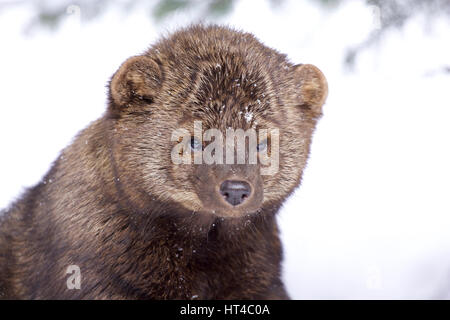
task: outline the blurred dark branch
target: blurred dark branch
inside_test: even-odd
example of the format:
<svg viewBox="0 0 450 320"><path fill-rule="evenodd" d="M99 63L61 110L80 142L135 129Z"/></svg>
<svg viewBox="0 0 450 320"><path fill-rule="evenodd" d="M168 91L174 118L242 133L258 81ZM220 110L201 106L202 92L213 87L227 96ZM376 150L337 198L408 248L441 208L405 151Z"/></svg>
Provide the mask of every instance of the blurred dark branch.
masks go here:
<svg viewBox="0 0 450 320"><path fill-rule="evenodd" d="M204 17L210 16L214 17L226 15L231 12L233 5L239 0L155 0L151 1L147 0L64 0L57 1L45 0L18 0L0 1L0 14L15 5L24 5L31 6L34 13L25 29L29 32L43 27L49 30L56 30L64 20L70 16L71 12L68 12L68 8L79 7L80 18L82 22L86 22L98 17L109 9L115 7L126 13L138 7L141 9L147 10L156 21L161 21L175 12L198 7L207 8ZM273 2L283 1L281 0L269 0Z"/></svg>
<svg viewBox="0 0 450 320"><path fill-rule="evenodd" d="M438 69L431 70L425 73L424 76L429 77L431 77L442 74L446 74L444 75L450 74L450 66L444 66L437 68Z"/></svg>
<svg viewBox="0 0 450 320"><path fill-rule="evenodd" d="M162 1L159 1L157 5L155 7L153 11L155 18L159 20L171 13L181 9L184 9L192 5L193 0L166 0Z"/></svg>
<svg viewBox="0 0 450 320"><path fill-rule="evenodd" d="M447 15L450 17L450 0L387 0L366 0L366 3L374 8L379 16L374 18L379 19L377 28L363 42L356 46L348 49L345 59L345 64L350 67L353 67L358 54L363 50L382 40L385 33L396 28L402 28L409 19L418 14L422 14L430 19L438 15Z"/></svg>
<svg viewBox="0 0 450 320"><path fill-rule="evenodd" d="M202 16L211 17L223 16L230 13L235 3L239 2L239 0L140 0L61 0L57 1L45 0L0 0L0 13L4 10L14 5L28 5L32 7L35 13L28 28L29 29L41 26L46 27L51 30L56 29L64 19L68 17L67 8L73 6L79 6L83 21L88 21L107 11L111 7L118 7L126 12L138 7L147 9L157 21L161 21L175 12L198 7L206 8L206 13ZM309 0L325 6L331 7L345 0ZM264 0L269 2L275 7L284 2L284 0Z"/></svg>
<svg viewBox="0 0 450 320"><path fill-rule="evenodd" d="M0 0L0 13L15 5L27 5L32 6L35 13L25 31L32 31L39 30L39 27L46 27L51 30L55 30L65 19L78 11L80 21L85 22L97 17L113 7L117 8L125 14L137 8L147 10L156 21L162 21L173 13L182 11L191 10L197 14L200 19L211 17L215 18L226 15L231 12L233 7L239 0L118 0L62 0L58 1L44 0ZM371 6L376 24L373 32L362 42L354 47L348 48L344 62L348 67L352 67L361 51L383 40L385 33L393 29L402 28L409 19L418 14L422 14L431 19L439 15L450 15L450 0L360 0ZM309 0L327 9L332 10L348 0ZM271 2L274 8L285 0L265 0Z"/></svg>

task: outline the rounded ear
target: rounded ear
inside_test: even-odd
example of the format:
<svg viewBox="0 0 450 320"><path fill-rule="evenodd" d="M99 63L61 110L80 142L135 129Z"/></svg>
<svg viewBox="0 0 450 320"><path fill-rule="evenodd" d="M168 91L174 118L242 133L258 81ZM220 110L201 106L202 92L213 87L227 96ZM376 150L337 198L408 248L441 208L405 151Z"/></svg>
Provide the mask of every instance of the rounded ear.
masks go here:
<svg viewBox="0 0 450 320"><path fill-rule="evenodd" d="M298 65L294 67L294 76L297 83L299 83L300 90L299 94L300 102L301 107L311 110L314 114L319 115L321 114L323 104L324 104L328 94L328 86L326 78L323 74L318 68L313 65L309 64L305 64L303 65Z"/></svg>
<svg viewBox="0 0 450 320"><path fill-rule="evenodd" d="M138 101L143 101L146 103L151 103L157 94L161 85L161 71L157 63L152 59L146 56L134 56L124 62L113 76L110 83L110 94L112 101L116 107L121 107L128 106L131 102Z"/></svg>

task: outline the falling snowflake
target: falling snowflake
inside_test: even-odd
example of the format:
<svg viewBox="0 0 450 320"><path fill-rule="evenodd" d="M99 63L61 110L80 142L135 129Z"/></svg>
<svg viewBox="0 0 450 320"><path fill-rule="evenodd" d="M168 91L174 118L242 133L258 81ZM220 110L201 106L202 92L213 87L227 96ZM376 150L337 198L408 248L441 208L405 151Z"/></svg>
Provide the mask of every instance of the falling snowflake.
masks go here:
<svg viewBox="0 0 450 320"><path fill-rule="evenodd" d="M251 112L246 112L244 115L244 117L247 123L249 123L253 118L253 113Z"/></svg>

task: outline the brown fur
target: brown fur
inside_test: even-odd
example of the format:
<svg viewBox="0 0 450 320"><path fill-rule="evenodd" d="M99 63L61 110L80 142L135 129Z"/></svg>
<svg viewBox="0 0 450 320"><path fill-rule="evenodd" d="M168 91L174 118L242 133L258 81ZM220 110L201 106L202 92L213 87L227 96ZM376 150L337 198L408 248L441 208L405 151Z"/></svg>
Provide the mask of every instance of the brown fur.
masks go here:
<svg viewBox="0 0 450 320"><path fill-rule="evenodd" d="M217 26L192 26L158 42L142 55L130 58L119 69L110 82L109 106L105 115L79 134L75 141L63 151L41 183L29 190L5 212L0 223L0 298L45 299L49 298L68 299L88 298L95 299L247 299L282 299L289 298L280 279L281 249L275 215L284 200L299 184L309 151L312 134L327 94L326 79L316 67L309 65L293 65L281 54L261 44L252 35ZM194 120L202 120L204 128L280 128L280 170L273 176L260 176L258 165L174 165L169 155L174 144L170 139L172 131L180 127L192 131ZM224 179L241 179L249 182L253 190L252 196L240 206L232 207L216 195L218 186ZM81 290L68 290L66 284L66 268L70 265L79 265L82 276ZM254 116L251 122L244 121L241 113L249 109Z"/></svg>

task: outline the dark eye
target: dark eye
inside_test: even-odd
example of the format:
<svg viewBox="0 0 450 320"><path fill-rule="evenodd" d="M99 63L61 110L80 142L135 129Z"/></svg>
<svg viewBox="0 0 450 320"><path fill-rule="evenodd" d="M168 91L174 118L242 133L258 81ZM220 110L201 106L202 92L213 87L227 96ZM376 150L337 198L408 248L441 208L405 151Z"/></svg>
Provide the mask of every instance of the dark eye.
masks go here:
<svg viewBox="0 0 450 320"><path fill-rule="evenodd" d="M261 142L257 145L257 150L258 152L265 151L267 148L267 140L265 140Z"/></svg>
<svg viewBox="0 0 450 320"><path fill-rule="evenodd" d="M202 149L202 145L200 141L193 137L192 136L190 144L190 148L194 151L201 151Z"/></svg>

